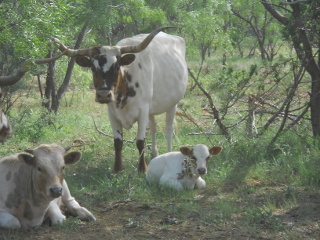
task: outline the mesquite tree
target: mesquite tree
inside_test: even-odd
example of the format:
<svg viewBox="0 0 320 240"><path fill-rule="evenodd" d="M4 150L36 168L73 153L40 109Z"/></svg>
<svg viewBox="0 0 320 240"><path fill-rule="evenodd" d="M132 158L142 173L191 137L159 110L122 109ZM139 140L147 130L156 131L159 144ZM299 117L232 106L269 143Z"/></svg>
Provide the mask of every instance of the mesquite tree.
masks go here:
<svg viewBox="0 0 320 240"><path fill-rule="evenodd" d="M320 58L319 54L320 46L320 3L317 1L305 0L289 1L285 2L277 0L278 4L273 4L268 0L261 0L261 2L269 13L273 15L281 25L283 25L286 35L288 41L292 43L301 64L310 76L311 82L310 104L311 112L311 122L314 136L320 136Z"/></svg>

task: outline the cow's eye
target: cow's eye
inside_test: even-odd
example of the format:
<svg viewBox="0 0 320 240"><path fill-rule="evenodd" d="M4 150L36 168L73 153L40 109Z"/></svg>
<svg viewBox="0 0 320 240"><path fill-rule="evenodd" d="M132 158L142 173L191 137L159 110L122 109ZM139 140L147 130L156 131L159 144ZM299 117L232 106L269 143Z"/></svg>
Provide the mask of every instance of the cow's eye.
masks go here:
<svg viewBox="0 0 320 240"><path fill-rule="evenodd" d="M42 172L43 171L41 167L39 167L36 169L40 172Z"/></svg>

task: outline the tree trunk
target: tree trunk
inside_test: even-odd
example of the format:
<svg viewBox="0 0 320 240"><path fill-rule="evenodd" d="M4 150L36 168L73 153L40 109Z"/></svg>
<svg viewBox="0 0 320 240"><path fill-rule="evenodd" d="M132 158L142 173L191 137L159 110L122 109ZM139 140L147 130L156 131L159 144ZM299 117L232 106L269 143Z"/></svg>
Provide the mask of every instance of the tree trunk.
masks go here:
<svg viewBox="0 0 320 240"><path fill-rule="evenodd" d="M313 133L313 136L320 136L320 72L318 69L318 73L314 75L316 76L311 76L312 84L312 92L310 97L311 115L311 121Z"/></svg>
<svg viewBox="0 0 320 240"><path fill-rule="evenodd" d="M72 75L73 67L74 69L75 59L73 58L71 58L68 65L66 74L64 80L57 93L52 101L52 103L51 110L52 110L56 113L58 111L62 97L66 90L69 85L70 80ZM78 49L80 46L82 42L85 35L86 30L88 25L87 21L83 26L80 33L79 32L78 38L74 47L74 49Z"/></svg>
<svg viewBox="0 0 320 240"><path fill-rule="evenodd" d="M287 18L278 12L270 2L269 0L261 0L261 2L264 6L267 11L271 14L283 25L287 28L289 34L297 55L302 65L306 70L310 76L311 80L311 94L310 98L311 118L311 123L314 137L320 137L320 67L316 61L315 56L312 52L312 45L309 39L308 34L314 34L315 38L317 33L309 33L302 17L301 9L299 4L307 4L312 2L285 2L291 5L292 11L293 21Z"/></svg>

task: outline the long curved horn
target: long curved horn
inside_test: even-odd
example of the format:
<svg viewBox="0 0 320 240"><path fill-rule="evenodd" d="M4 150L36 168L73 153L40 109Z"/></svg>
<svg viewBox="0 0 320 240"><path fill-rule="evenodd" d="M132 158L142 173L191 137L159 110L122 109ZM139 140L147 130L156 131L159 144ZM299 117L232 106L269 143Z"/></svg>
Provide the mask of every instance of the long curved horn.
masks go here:
<svg viewBox="0 0 320 240"><path fill-rule="evenodd" d="M14 73L8 76L1 76L0 79L0 86L8 86L13 85L19 81L25 74L28 70L29 71L33 63L30 61L28 62L24 62L17 72ZM36 64L43 64L52 62L58 59L64 55L66 55L66 51L63 51L63 52L57 55L50 58L44 59L38 59L34 61L32 61Z"/></svg>
<svg viewBox="0 0 320 240"><path fill-rule="evenodd" d="M130 53L138 53L144 50L149 44L152 40L159 32L169 28L177 28L175 27L170 26L166 27L162 27L155 30L148 35L140 44L133 46L125 46L121 47L121 54Z"/></svg>
<svg viewBox="0 0 320 240"><path fill-rule="evenodd" d="M97 54L99 54L99 52L97 52L97 48L79 49L75 50L73 49L69 49L62 43L61 43L59 39L55 38L53 38L53 41L57 43L60 50L61 51L65 53L63 54L69 57L84 56L92 57Z"/></svg>

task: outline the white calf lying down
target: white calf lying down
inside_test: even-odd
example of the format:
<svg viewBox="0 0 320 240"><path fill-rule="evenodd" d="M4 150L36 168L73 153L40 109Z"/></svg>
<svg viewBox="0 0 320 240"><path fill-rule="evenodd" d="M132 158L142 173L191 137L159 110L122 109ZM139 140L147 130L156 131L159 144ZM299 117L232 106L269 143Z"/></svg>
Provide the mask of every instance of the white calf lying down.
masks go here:
<svg viewBox="0 0 320 240"><path fill-rule="evenodd" d="M222 149L219 145L208 149L208 147L202 144L198 144L192 149L185 147L181 147L179 152L170 152L159 156L151 160L147 170L146 176L148 183L164 185L171 187L177 190L188 189L200 188L205 188L206 184L204 180L200 176L207 173L207 162L210 156L219 154Z"/></svg>
<svg viewBox="0 0 320 240"><path fill-rule="evenodd" d="M62 223L66 218L62 213L60 207L65 206L72 215L77 216L83 220L95 220L95 217L87 209L80 206L79 204L71 195L64 177L64 171L65 165L73 164L79 161L81 157L81 152L76 152L64 153L69 150L53 144L54 145L42 145L33 150L25 150L32 155L22 153L13 155L0 159L0 227L16 229L17 228L27 228L40 226L45 220L50 219L52 224Z"/></svg>

